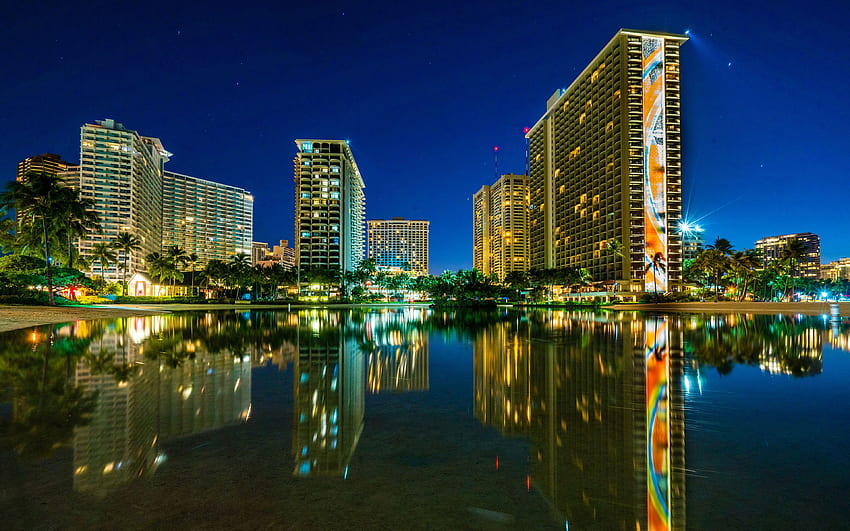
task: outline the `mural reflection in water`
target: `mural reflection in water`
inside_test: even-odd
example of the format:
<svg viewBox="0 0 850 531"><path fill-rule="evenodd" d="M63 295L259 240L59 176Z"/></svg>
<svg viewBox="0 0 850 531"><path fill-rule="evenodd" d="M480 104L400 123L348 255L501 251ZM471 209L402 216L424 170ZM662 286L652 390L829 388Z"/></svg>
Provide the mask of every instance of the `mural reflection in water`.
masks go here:
<svg viewBox="0 0 850 531"><path fill-rule="evenodd" d="M532 314L492 325L474 342L476 413L479 419L507 433L525 434L531 442L530 483L548 499L555 513L564 521L582 528L683 529L685 525L684 420L681 383L682 353L667 334L668 323L664 318L644 320L623 313L612 319L588 313L551 312Z"/></svg>

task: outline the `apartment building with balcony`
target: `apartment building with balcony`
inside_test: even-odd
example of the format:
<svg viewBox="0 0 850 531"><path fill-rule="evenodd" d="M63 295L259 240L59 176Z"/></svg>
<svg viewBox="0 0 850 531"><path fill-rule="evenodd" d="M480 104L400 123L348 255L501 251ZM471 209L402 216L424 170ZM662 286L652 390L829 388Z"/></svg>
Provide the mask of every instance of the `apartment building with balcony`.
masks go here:
<svg viewBox="0 0 850 531"><path fill-rule="evenodd" d="M680 108L679 49L687 36L624 29L619 31L566 89L558 89L548 100L545 113L526 134L529 144L529 221L530 267L540 269L569 267L586 268L595 282L605 281L618 291L652 292L677 290L681 284L682 254L681 239L675 229L682 216L681 112Z"/></svg>

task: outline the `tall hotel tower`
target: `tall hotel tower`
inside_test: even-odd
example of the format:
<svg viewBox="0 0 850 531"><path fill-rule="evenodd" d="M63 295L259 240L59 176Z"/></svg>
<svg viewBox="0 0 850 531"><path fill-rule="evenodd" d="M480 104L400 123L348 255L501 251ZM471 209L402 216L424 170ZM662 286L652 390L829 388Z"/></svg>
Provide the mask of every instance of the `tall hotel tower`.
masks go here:
<svg viewBox="0 0 850 531"><path fill-rule="evenodd" d="M529 267L528 212L528 177L524 175L507 174L502 176L491 186L484 185L473 197L473 267L485 274L497 274L502 282L510 271L527 271Z"/></svg>
<svg viewBox="0 0 850 531"><path fill-rule="evenodd" d="M89 255L94 244L98 242L111 243L120 232L130 232L141 239L141 250L130 253L128 277L135 271L144 270L143 257L150 253L161 251L162 239L163 167L171 155L157 138L145 137L113 120L109 119L81 126L80 171L81 197L93 199L101 222L102 232L80 242L80 254ZM116 263L102 272L107 281L118 281L122 278ZM123 252L118 262L123 264Z"/></svg>
<svg viewBox="0 0 850 531"><path fill-rule="evenodd" d="M529 141L530 231L531 268L585 267L595 281L606 281L624 291L666 292L677 289L681 282L681 242L674 229L681 218L681 164L679 50L687 36L621 29L567 89L557 90L547 102L547 110L526 135Z"/></svg>
<svg viewBox="0 0 850 531"><path fill-rule="evenodd" d="M401 217L396 217L391 219L373 220L368 220L368 257L375 261L376 268L394 271L401 271L406 270L416 275L427 275L429 268L429 220L407 220Z"/></svg>
<svg viewBox="0 0 850 531"><path fill-rule="evenodd" d="M341 140L313 140L297 139L296 143L299 150L294 160L295 167L294 171L296 198L295 220L296 260L299 267L323 268L347 271L354 269L364 257L365 247L365 227L364 214L365 206L364 183L347 141Z"/></svg>

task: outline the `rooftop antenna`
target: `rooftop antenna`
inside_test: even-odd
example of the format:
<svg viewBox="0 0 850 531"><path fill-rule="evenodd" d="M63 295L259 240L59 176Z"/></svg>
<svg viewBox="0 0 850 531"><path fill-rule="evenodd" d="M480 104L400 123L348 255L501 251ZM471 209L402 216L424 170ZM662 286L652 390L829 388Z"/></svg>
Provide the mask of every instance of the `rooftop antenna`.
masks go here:
<svg viewBox="0 0 850 531"><path fill-rule="evenodd" d="M494 155L494 167L495 179L497 182L499 178L498 165L498 158L499 146L495 146L493 147Z"/></svg>

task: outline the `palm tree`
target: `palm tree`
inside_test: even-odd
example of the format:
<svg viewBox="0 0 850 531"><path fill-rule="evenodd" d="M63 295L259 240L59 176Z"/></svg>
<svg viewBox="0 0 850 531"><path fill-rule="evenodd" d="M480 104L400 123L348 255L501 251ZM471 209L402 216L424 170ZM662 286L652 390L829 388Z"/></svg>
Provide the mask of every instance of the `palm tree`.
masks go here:
<svg viewBox="0 0 850 531"><path fill-rule="evenodd" d="M22 181L12 181L7 184L5 189L0 196L0 201L15 209L18 221L18 233L30 231L39 233L40 241L46 264L46 279L48 291L48 301L49 305L55 305L51 264L50 247L52 240L56 234L56 225L55 221L63 209L62 200L68 195L63 191L65 187L59 177L54 174L39 172L29 172Z"/></svg>
<svg viewBox="0 0 850 531"><path fill-rule="evenodd" d="M221 260L213 259L208 262L202 271L202 275L204 278L207 286L213 285L217 288L222 288L229 274L229 268L227 264Z"/></svg>
<svg viewBox="0 0 850 531"><path fill-rule="evenodd" d="M191 265L191 294L194 295L195 268L200 258L198 254L193 252L193 253L187 255L185 259L185 263Z"/></svg>
<svg viewBox="0 0 850 531"><path fill-rule="evenodd" d="M152 278L157 278L162 282L168 279L175 279L179 273L172 262L158 252L154 252L145 256L145 262L147 263L148 273Z"/></svg>
<svg viewBox="0 0 850 531"><path fill-rule="evenodd" d="M746 298L749 282L754 279L756 270L762 266L762 261L758 250L752 249L746 249L743 251L735 251L729 258L730 267L738 278L739 295L738 300L742 301ZM741 281L743 281L743 288L741 288Z"/></svg>
<svg viewBox="0 0 850 531"><path fill-rule="evenodd" d="M691 267L704 273L709 278L713 278L713 282L715 287L715 300L719 300L719 295L720 279L729 267L729 259L722 250L712 246L700 252L691 264Z"/></svg>
<svg viewBox="0 0 850 531"><path fill-rule="evenodd" d="M237 285L237 291L236 298L238 299L241 293L241 289L244 283L246 277L251 268L251 257L243 252L232 256L230 265L231 269L231 274Z"/></svg>
<svg viewBox="0 0 850 531"><path fill-rule="evenodd" d="M63 191L62 205L64 209L56 219L61 223L60 231L65 241L67 252L67 267L73 268L76 251L74 241L100 229L100 220L95 208L96 204L94 198L81 198L79 190L66 187Z"/></svg>
<svg viewBox="0 0 850 531"><path fill-rule="evenodd" d="M706 246L707 249L712 249L720 251L725 255L730 255L734 251L733 247L731 243L728 239L724 238L717 238L714 243Z"/></svg>
<svg viewBox="0 0 850 531"><path fill-rule="evenodd" d="M116 237L112 244L115 249L123 253L122 291L122 295L126 295L127 290L126 277L130 257L130 253L141 250L141 246L142 242L140 238L128 232L121 232Z"/></svg>
<svg viewBox="0 0 850 531"><path fill-rule="evenodd" d="M165 257L173 263L175 267L184 266L188 263L189 255L185 251L177 245L171 245L165 249Z"/></svg>
<svg viewBox="0 0 850 531"><path fill-rule="evenodd" d="M94 244L89 256L92 261L96 261L100 264L101 277L103 280L104 274L104 270L117 260L116 254L112 245L102 242Z"/></svg>
<svg viewBox="0 0 850 531"><path fill-rule="evenodd" d="M796 274L796 266L800 260L806 257L809 251L804 242L796 238L792 238L787 241L781 252L781 258L789 264L789 268L792 284L790 296L792 301L796 290L795 286Z"/></svg>

